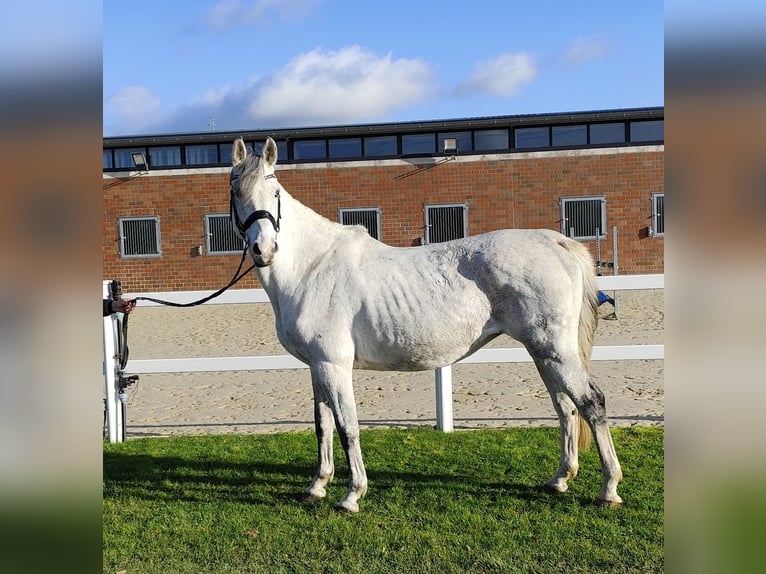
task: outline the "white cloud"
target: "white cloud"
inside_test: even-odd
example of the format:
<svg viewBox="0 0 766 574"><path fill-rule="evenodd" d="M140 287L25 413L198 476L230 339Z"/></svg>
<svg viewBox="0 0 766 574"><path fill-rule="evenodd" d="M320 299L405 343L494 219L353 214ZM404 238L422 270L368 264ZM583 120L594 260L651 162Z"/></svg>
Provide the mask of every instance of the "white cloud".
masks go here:
<svg viewBox="0 0 766 574"><path fill-rule="evenodd" d="M537 77L537 67L533 59L529 54L523 52L519 53L505 53L491 60L479 63L475 67L470 77L459 85L457 91L461 94L471 94L478 93L502 96L512 96L518 93L523 86L532 82Z"/></svg>
<svg viewBox="0 0 766 574"><path fill-rule="evenodd" d="M215 30L224 30L241 26L256 25L262 26L271 24L278 20L287 20L303 18L308 15L321 0L251 0L247 2L240 0L220 0L207 14L204 21Z"/></svg>
<svg viewBox="0 0 766 574"><path fill-rule="evenodd" d="M358 121L373 118L379 118L392 111L422 101L433 92L434 80L430 66L421 60L411 59L393 59L390 53L381 57L359 46L352 46L335 51L314 50L296 57L263 86L254 102L249 107L249 114L255 119L297 124Z"/></svg>
<svg viewBox="0 0 766 574"><path fill-rule="evenodd" d="M586 37L577 37L567 49L563 52L563 60L565 64L574 66L603 57L608 53L609 47L608 43L604 39L594 36L588 36Z"/></svg>
<svg viewBox="0 0 766 574"><path fill-rule="evenodd" d="M147 88L140 86L130 86L121 89L107 99L107 110L117 117L120 125L124 126L129 133L135 133L149 127L158 121L161 117L162 112L161 99Z"/></svg>
<svg viewBox="0 0 766 574"><path fill-rule="evenodd" d="M214 117L217 131L301 126L383 120L389 113L423 101L434 93L436 80L430 66L424 61L413 59L394 59L391 54L379 56L357 45L334 51L314 50L296 57L270 77L253 77L239 84L229 83L211 88L191 99L189 104L173 110L163 109L160 100L147 89L140 87L125 88L109 99L108 110L117 121L104 122L111 135L207 131Z"/></svg>

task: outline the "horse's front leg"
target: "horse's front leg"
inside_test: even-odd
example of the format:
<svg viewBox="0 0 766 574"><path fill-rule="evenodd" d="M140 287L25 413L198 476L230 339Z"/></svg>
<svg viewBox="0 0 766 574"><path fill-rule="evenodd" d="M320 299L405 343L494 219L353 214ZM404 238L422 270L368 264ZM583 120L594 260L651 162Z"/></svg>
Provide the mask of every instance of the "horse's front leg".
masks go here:
<svg viewBox="0 0 766 574"><path fill-rule="evenodd" d="M334 418L331 407L328 403L323 390L313 379L312 384L314 391L314 406L315 428L318 446L318 460L314 477L311 484L304 493L302 501L310 503L322 499L326 496L326 487L332 480L334 476L333 435Z"/></svg>
<svg viewBox="0 0 766 574"><path fill-rule="evenodd" d="M358 501L367 491L367 477L362 457L359 433L359 427L352 383L352 366L342 366L327 362L312 364L312 377L323 392L333 413L338 434L346 455L350 475L347 493L343 499L338 503L338 507L346 512L355 513L359 510Z"/></svg>

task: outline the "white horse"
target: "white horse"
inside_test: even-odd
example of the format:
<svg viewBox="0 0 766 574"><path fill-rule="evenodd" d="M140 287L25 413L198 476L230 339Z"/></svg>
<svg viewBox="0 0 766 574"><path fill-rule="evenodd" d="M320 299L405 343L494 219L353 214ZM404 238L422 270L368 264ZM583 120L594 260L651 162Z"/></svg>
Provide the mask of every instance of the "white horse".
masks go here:
<svg viewBox="0 0 766 574"><path fill-rule="evenodd" d="M329 221L290 196L276 178L277 145L269 137L260 156L249 154L241 138L233 142L231 180L231 216L252 255L260 281L274 308L278 339L290 353L310 366L319 458L314 477L303 498L311 502L324 498L327 484L334 478L333 425L337 428L350 470L348 490L338 506L347 512L358 512L358 501L366 493L368 482L362 457L352 379L352 368L407 371L428 370L456 363L501 333L521 341L531 355L550 394L560 422L560 467L544 487L552 493L563 493L578 470L578 450L590 437L584 418L594 434L601 461L604 482L597 503L614 507L622 502L616 490L622 475L607 423L604 395L589 377L588 368L597 319L594 262L585 246L550 230L502 230L454 241L409 248L390 247L370 237L362 226L349 227Z"/></svg>

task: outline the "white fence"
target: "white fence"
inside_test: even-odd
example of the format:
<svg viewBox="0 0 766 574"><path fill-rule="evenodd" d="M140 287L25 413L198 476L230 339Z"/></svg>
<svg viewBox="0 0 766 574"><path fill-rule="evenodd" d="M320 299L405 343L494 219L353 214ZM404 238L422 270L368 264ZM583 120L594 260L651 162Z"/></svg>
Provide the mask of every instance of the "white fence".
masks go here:
<svg viewBox="0 0 766 574"><path fill-rule="evenodd" d="M128 362L126 373L141 374L301 369L309 367L290 355L272 356L220 357L161 359L133 359ZM117 358L117 334L120 318L113 316L104 318L104 370L106 389L107 424L110 442L121 442L124 438L124 407L120 400L120 377L126 375L120 371ZM591 361L664 359L664 344L634 345L594 346ZM453 431L451 366L436 369L435 378L437 428L446 432ZM664 274L596 277L599 290L606 291L664 289ZM532 362L531 358L524 348L491 348L479 350L458 363L487 363ZM264 291L260 289L229 290L207 304L244 303L267 303L268 299ZM166 293L132 293L126 297L145 296L182 303L192 302L210 294L202 291L187 291ZM108 296L109 281L104 281L104 297ZM142 305L154 306L159 304L145 301Z"/></svg>

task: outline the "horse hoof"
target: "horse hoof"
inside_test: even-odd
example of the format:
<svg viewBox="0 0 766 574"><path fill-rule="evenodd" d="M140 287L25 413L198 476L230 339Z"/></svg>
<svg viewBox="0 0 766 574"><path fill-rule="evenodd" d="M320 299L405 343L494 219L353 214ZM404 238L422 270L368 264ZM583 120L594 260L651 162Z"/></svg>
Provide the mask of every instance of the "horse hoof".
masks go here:
<svg viewBox="0 0 766 574"><path fill-rule="evenodd" d="M557 495L555 496L563 495L566 491L566 489L562 490L559 489L553 486L546 483L546 484L543 485L543 490L546 494Z"/></svg>
<svg viewBox="0 0 766 574"><path fill-rule="evenodd" d="M594 501L594 505L599 507L606 508L619 508L622 504L622 500L607 500L598 498Z"/></svg>
<svg viewBox="0 0 766 574"><path fill-rule="evenodd" d="M359 512L359 507L357 503L347 503L342 502L336 505L336 509L340 512L347 514L355 514Z"/></svg>
<svg viewBox="0 0 766 574"><path fill-rule="evenodd" d="M307 504L312 504L321 500L323 497L310 493L304 493L300 499L302 503Z"/></svg>

